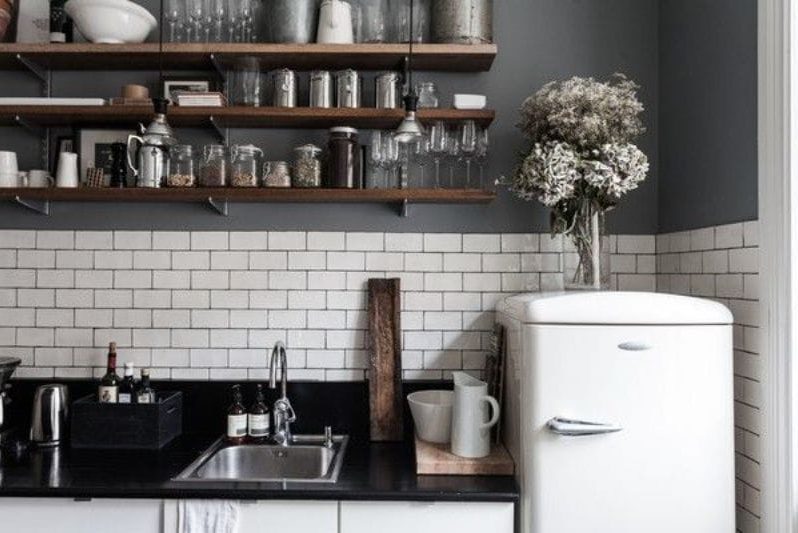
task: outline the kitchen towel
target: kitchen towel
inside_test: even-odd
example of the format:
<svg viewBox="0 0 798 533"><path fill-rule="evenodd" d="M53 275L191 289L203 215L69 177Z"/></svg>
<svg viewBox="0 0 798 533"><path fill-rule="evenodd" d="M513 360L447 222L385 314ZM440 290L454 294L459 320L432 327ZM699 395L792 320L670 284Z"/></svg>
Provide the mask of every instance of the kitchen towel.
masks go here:
<svg viewBox="0 0 798 533"><path fill-rule="evenodd" d="M179 500L178 505L178 533L233 533L237 531L240 509L240 505L237 501L223 500Z"/></svg>

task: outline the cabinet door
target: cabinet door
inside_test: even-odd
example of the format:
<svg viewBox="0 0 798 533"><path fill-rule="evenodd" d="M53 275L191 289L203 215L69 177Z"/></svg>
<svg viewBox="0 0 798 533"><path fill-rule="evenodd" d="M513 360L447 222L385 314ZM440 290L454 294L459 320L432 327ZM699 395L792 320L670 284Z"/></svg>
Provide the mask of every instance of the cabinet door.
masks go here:
<svg viewBox="0 0 798 533"><path fill-rule="evenodd" d="M267 501L245 500L240 502L240 512L237 533L268 533L274 531L289 531L293 533L338 533L338 502L334 501L327 502L303 501ZM164 533L176 533L178 521L178 505L176 500L167 500L164 505Z"/></svg>
<svg viewBox="0 0 798 533"><path fill-rule="evenodd" d="M444 532L469 533L513 533L514 517L513 503L503 503L397 502L342 502L340 512L341 533L372 533L376 531L383 533L440 533Z"/></svg>
<svg viewBox="0 0 798 533"><path fill-rule="evenodd" d="M116 533L161 533L162 500L130 499L92 499L88 501L78 501L62 498L0 498L0 531L16 531L28 533L80 533L109 529Z"/></svg>

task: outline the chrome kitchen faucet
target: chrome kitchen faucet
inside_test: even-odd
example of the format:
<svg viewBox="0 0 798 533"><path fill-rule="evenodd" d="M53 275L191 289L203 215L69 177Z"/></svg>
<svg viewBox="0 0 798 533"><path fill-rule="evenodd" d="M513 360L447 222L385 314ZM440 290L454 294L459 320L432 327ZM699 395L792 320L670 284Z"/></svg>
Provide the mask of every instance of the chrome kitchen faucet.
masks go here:
<svg viewBox="0 0 798 533"><path fill-rule="evenodd" d="M274 422L274 433L273 437L276 444L283 446L290 446L292 438L290 424L296 421L296 416L294 411L287 396L287 358L285 346L282 341L277 341L274 346L271 356L270 367L270 381L269 385L271 389L276 389L277 364L281 365L281 395L275 403L273 408Z"/></svg>

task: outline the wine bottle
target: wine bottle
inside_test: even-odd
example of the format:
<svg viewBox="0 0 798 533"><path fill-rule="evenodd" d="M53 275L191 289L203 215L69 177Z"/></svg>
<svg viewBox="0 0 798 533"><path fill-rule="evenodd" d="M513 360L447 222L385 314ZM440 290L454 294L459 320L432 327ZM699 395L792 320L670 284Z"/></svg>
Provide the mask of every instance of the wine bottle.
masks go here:
<svg viewBox="0 0 798 533"><path fill-rule="evenodd" d="M66 0L50 0L50 43L64 43L73 41L73 23L71 19L67 14L65 10Z"/></svg>
<svg viewBox="0 0 798 533"><path fill-rule="evenodd" d="M263 442L268 438L270 426L269 417L269 411L264 399L264 395L262 385L258 383L257 388L255 401L249 410L248 419L248 434L251 441L259 443Z"/></svg>
<svg viewBox="0 0 798 533"><path fill-rule="evenodd" d="M243 404L241 389L239 385L232 386L232 403L228 409L227 422L227 430L226 435L228 441L234 444L239 444L243 443L247 434L247 411Z"/></svg>
<svg viewBox="0 0 798 533"><path fill-rule="evenodd" d="M118 403L134 403L136 398L135 394L136 390L136 387L134 375L134 368L133 363L127 362L125 365L124 378L119 386L118 399Z"/></svg>
<svg viewBox="0 0 798 533"><path fill-rule="evenodd" d="M120 382L120 378L116 373L116 364L117 358L115 341L109 344L109 350L107 358L107 372L101 379L100 385L98 387L98 401L104 403L116 403L118 400L118 395Z"/></svg>
<svg viewBox="0 0 798 533"><path fill-rule="evenodd" d="M141 380L140 385L137 391L137 403L156 403L156 394L150 383L149 368L143 368L141 371Z"/></svg>

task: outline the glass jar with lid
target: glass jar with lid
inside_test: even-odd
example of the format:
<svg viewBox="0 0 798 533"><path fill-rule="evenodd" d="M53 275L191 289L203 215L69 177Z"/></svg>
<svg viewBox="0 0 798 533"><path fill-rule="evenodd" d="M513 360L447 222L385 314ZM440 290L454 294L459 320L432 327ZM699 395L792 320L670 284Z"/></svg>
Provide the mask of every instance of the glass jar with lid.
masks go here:
<svg viewBox="0 0 798 533"><path fill-rule="evenodd" d="M292 183L293 187L306 188L321 187L322 181L322 164L321 157L322 149L312 144L305 144L294 149L294 155L292 179Z"/></svg>
<svg viewBox="0 0 798 533"><path fill-rule="evenodd" d="M263 172L263 187L273 187L286 188L291 187L291 175L289 166L286 161L268 161L264 163Z"/></svg>
<svg viewBox="0 0 798 533"><path fill-rule="evenodd" d="M348 127L336 127L331 129L328 145L329 154L328 159L327 185L332 188L361 188L361 154L357 129Z"/></svg>
<svg viewBox="0 0 798 533"><path fill-rule="evenodd" d="M227 187L229 170L226 147L223 145L206 145L203 150L203 154L199 170L199 182L201 187Z"/></svg>
<svg viewBox="0 0 798 533"><path fill-rule="evenodd" d="M419 98L418 103L418 108L436 108L440 107L440 99L437 85L433 82L427 81L429 82L422 82L417 85L417 93Z"/></svg>
<svg viewBox="0 0 798 533"><path fill-rule="evenodd" d="M237 145L232 147L231 166L231 183L233 187L258 187L260 182L259 170L261 166L262 150L253 145Z"/></svg>
<svg viewBox="0 0 798 533"><path fill-rule="evenodd" d="M195 168L194 152L192 145L173 145L169 151L169 168L166 180L166 187L192 187L196 185L197 179Z"/></svg>

